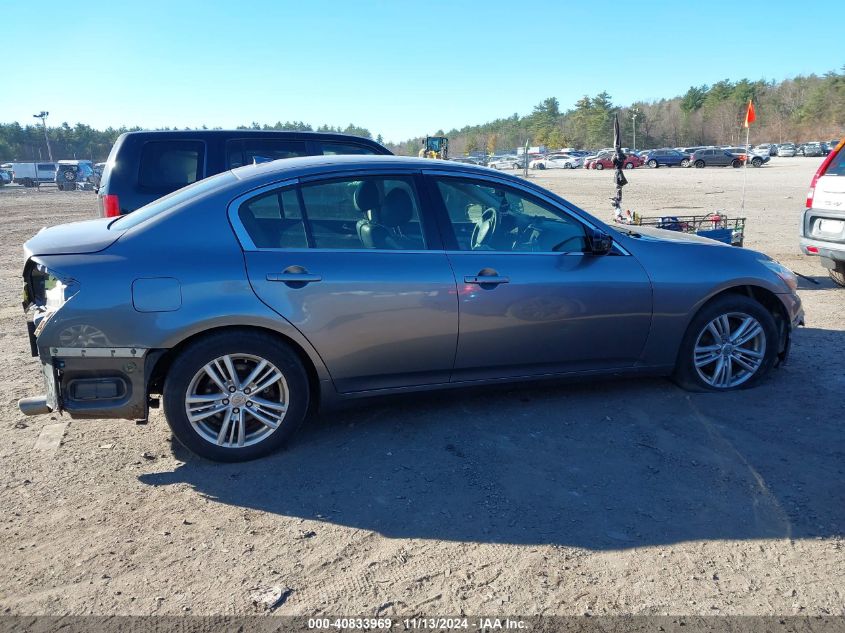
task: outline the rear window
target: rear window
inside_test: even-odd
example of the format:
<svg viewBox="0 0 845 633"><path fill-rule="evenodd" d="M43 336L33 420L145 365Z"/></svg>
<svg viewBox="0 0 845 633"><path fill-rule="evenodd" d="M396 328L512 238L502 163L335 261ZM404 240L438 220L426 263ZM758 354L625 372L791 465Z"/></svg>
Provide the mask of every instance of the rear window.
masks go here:
<svg viewBox="0 0 845 633"><path fill-rule="evenodd" d="M361 145L348 143L329 143L325 142L321 143L322 149L322 153L325 155L372 155L377 153L372 148Z"/></svg>
<svg viewBox="0 0 845 633"><path fill-rule="evenodd" d="M229 172L224 172L202 180L156 200L129 214L121 216L109 225L109 229L126 230L138 225L153 217L165 212L194 198L200 197L225 187L237 178Z"/></svg>
<svg viewBox="0 0 845 633"><path fill-rule="evenodd" d="M824 175L839 176L845 176L845 151L843 151L844 147L837 153L828 165Z"/></svg>
<svg viewBox="0 0 845 633"><path fill-rule="evenodd" d="M269 139L235 139L227 141L226 147L227 161L227 168L232 169L242 166L307 155L306 145L304 141L300 141Z"/></svg>
<svg viewBox="0 0 845 633"><path fill-rule="evenodd" d="M141 152L139 181L139 185L146 188L162 191L172 191L202 179L204 171L204 161L205 147L202 141L152 141L144 144Z"/></svg>
<svg viewBox="0 0 845 633"><path fill-rule="evenodd" d="M57 167L53 164L38 164L37 167L38 170L47 171L55 171Z"/></svg>

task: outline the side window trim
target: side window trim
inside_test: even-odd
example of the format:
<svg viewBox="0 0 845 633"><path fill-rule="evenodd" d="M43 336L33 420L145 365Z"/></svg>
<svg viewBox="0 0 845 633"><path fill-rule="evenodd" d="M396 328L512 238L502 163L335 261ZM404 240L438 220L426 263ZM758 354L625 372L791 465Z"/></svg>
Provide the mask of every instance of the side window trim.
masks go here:
<svg viewBox="0 0 845 633"><path fill-rule="evenodd" d="M240 219L239 214L240 205L265 193L271 192L276 190L280 191L289 187L293 187L299 185L299 179L294 178L281 181L277 181L248 191L243 193L229 202L227 209L227 213L230 224L241 246L244 251L275 251L281 249L271 248L260 248L256 246Z"/></svg>

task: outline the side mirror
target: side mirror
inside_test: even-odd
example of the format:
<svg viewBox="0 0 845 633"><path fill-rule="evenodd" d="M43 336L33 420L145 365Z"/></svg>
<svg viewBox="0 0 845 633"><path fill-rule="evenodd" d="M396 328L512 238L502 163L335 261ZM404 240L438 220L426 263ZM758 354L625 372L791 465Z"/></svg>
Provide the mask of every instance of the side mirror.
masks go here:
<svg viewBox="0 0 845 633"><path fill-rule="evenodd" d="M611 251L613 244L613 238L608 234L598 229L594 229L589 232L587 237L590 253L594 255L605 255Z"/></svg>

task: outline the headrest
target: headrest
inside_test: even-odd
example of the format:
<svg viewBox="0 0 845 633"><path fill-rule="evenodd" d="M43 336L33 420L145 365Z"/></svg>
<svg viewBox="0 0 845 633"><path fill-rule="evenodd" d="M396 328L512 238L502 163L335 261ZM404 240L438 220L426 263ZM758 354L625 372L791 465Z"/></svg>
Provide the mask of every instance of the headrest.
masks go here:
<svg viewBox="0 0 845 633"><path fill-rule="evenodd" d="M388 227L395 227L403 225L411 221L413 217L414 207L411 197L407 191L398 188L392 190L385 198L384 204L381 211L381 224Z"/></svg>
<svg viewBox="0 0 845 633"><path fill-rule="evenodd" d="M380 193L377 186L373 181L365 180L358 184L353 199L356 208L363 213L378 208L380 200Z"/></svg>

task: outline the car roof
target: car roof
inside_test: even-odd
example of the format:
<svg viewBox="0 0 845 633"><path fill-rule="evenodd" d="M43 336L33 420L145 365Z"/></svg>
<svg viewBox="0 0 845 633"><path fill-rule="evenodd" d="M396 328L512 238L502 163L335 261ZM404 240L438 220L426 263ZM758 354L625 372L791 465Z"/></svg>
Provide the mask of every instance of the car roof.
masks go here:
<svg viewBox="0 0 845 633"><path fill-rule="evenodd" d="M452 172L466 175L491 176L516 182L525 185L526 181L494 169L477 165L446 160L387 155L318 155L312 156L288 158L264 163L239 167L230 171L241 181L264 181L269 182L318 174L327 174L335 171L339 173L360 170L396 169L404 171L418 171L423 169Z"/></svg>
<svg viewBox="0 0 845 633"><path fill-rule="evenodd" d="M223 129L219 130L189 129L187 130L142 130L126 132L121 135L126 137L147 136L160 138L175 137L189 137L202 139L227 138L235 136L241 138L252 136L289 136L293 137L334 138L341 140L354 140L377 144L378 142L370 138L336 132L277 130L243 129Z"/></svg>

